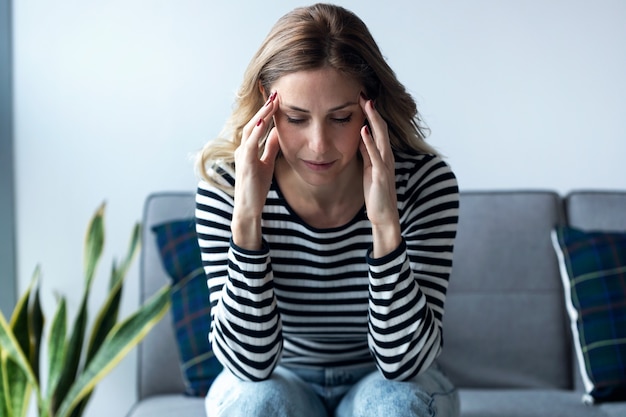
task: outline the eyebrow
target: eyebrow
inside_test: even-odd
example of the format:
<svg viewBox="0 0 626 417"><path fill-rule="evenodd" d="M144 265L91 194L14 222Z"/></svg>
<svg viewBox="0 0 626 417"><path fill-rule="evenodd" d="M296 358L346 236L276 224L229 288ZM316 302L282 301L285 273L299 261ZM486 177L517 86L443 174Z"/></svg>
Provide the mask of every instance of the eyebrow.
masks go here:
<svg viewBox="0 0 626 417"><path fill-rule="evenodd" d="M328 113L331 113L340 110L344 109L344 108L358 104L359 103L353 102L347 102L343 104L329 109ZM293 105L286 105L286 107L292 110L305 113L310 113L310 111Z"/></svg>

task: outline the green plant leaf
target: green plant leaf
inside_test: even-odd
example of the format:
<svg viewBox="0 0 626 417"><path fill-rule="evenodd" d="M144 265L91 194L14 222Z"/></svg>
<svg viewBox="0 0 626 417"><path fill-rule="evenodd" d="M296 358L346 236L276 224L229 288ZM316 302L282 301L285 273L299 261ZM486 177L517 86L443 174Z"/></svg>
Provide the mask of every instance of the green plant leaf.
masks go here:
<svg viewBox="0 0 626 417"><path fill-rule="evenodd" d="M121 299L123 278L119 279L114 277L121 275L114 263L112 269L111 276L112 274L111 282L115 284L109 293L105 302L102 306L94 323L88 347L84 366L87 367L104 341L111 330L117 322L119 314L119 308ZM87 404L91 396L91 392L81 400L72 413L70 417L78 417L82 415Z"/></svg>
<svg viewBox="0 0 626 417"><path fill-rule="evenodd" d="M55 417L69 417L74 409L84 397L91 393L97 383L117 365L130 350L138 344L167 311L170 305L170 286L165 286L152 297L132 315L114 327L89 365L72 386L67 396L63 401Z"/></svg>
<svg viewBox="0 0 626 417"><path fill-rule="evenodd" d="M29 402L31 394L31 387L23 370L7 355L2 354L2 365L4 374L3 378L6 378L5 383L6 406L12 416L17 417L25 417L28 410Z"/></svg>
<svg viewBox="0 0 626 417"><path fill-rule="evenodd" d="M12 375L9 375L6 365L4 365L10 359L18 366L26 377L27 380L34 389L37 396L37 404L42 404L40 389L27 357L22 350L15 336L1 311L0 312L0 353L4 359L3 358L3 377L12 378ZM11 379L5 380L5 387L7 381L11 381L9 380Z"/></svg>
<svg viewBox="0 0 626 417"><path fill-rule="evenodd" d="M61 377L62 368L65 361L66 345L67 321L66 301L63 296L60 300L52 322L48 339L48 379L47 394L45 399L47 407L50 405L53 393L55 392Z"/></svg>
<svg viewBox="0 0 626 417"><path fill-rule="evenodd" d="M11 396L9 390L9 377L8 372L6 369L6 364L8 357L7 353L2 349L0 347L0 416L13 417L13 409L11 405Z"/></svg>
<svg viewBox="0 0 626 417"><path fill-rule="evenodd" d="M124 276L110 279L116 283L109 292L105 301L101 307L95 320L93 326L88 347L85 366L86 367L100 347L111 330L117 322L119 314L119 305L120 305ZM111 273L112 277L122 275L114 264Z"/></svg>
<svg viewBox="0 0 626 417"><path fill-rule="evenodd" d="M128 270L140 247L141 227L139 223L134 226L126 256L118 269L114 260L110 280L110 290L104 303L96 317L91 335L86 358L86 367L89 362L110 331L117 322L123 286Z"/></svg>
<svg viewBox="0 0 626 417"><path fill-rule="evenodd" d="M141 244L140 240L141 238L141 225L138 223L136 223L131 234L131 237L127 252L125 257L117 270L117 274L111 274L110 289L113 289L117 284L119 280L123 280L126 276L130 266L138 252Z"/></svg>
<svg viewBox="0 0 626 417"><path fill-rule="evenodd" d="M110 280L110 290L104 303L96 317L91 334L88 347L85 366L87 366L93 356L117 321L119 313L119 308L124 281L130 266L140 247L141 231L141 227L138 222L134 227L132 232L130 241L126 255L119 268L117 266L115 260L113 263Z"/></svg>
<svg viewBox="0 0 626 417"><path fill-rule="evenodd" d="M65 356L58 383L50 404L51 415L56 415L58 408L65 398L71 386L77 378L88 320L87 302L88 298L88 289L85 289L80 307L76 317L70 338L67 344Z"/></svg>
<svg viewBox="0 0 626 417"><path fill-rule="evenodd" d="M38 266L34 272L29 286L19 299L13 311L10 322L11 330L16 339L21 350L30 358L30 341L29 320L28 316L29 312L29 301L31 297L33 287L34 287L40 276L40 269Z"/></svg>
<svg viewBox="0 0 626 417"><path fill-rule="evenodd" d="M32 294L29 305L28 324L30 344L29 360L35 376L38 382L40 381L40 375L39 371L40 363L40 352L43 329L45 322L44 314L41 307L40 294L40 286L36 285L34 294Z"/></svg>
<svg viewBox="0 0 626 417"><path fill-rule="evenodd" d="M23 416L30 396L30 392L27 377L19 365L3 350L3 367L8 383L5 387L6 403L7 408L12 416L19 417ZM30 346L27 336L25 345L21 345L24 342L17 339L17 334L23 335L24 333L28 336L28 327L24 328L24 324L27 323L27 316L24 321L23 315L21 313L12 317L22 317L11 324L11 326L17 341L20 344L20 350L29 352ZM18 330L13 327L18 325Z"/></svg>
<svg viewBox="0 0 626 417"><path fill-rule="evenodd" d="M104 246L105 233L104 232L104 215L106 204L103 202L92 217L88 226L85 241L84 258L86 286L87 292L91 287L91 285L96 268L102 254Z"/></svg>
<svg viewBox="0 0 626 417"><path fill-rule="evenodd" d="M106 204L103 202L93 215L88 226L85 242L84 260L86 281L82 300L74 324L70 338L67 345L64 363L58 383L50 404L51 414L55 415L60 405L64 400L71 386L77 378L83 349L88 319L88 314L87 307L91 286L97 265L101 257L104 245L104 216Z"/></svg>
<svg viewBox="0 0 626 417"><path fill-rule="evenodd" d="M18 301L11 317L10 329L20 350L33 370L34 376L38 383L38 375L35 370L38 364L38 359L36 355L38 342L36 331L38 316L42 314L40 310L32 316L33 310L28 306L38 302L38 286L41 268L37 267L27 289ZM22 368L13 355L9 355L9 351L3 351L3 378L9 383L4 385L4 406L10 414L16 417L25 416L28 407L31 394L31 389L26 372ZM33 296L33 289L36 285L35 293Z"/></svg>
<svg viewBox="0 0 626 417"><path fill-rule="evenodd" d="M141 228L138 222L134 227L126 255L119 268L114 260L112 267L110 281L110 290L104 303L100 309L93 324L91 335L89 341L84 367L87 367L113 327L118 321L120 303L123 290L123 282L125 281L128 270L140 247ZM77 417L82 415L87 404L92 394L88 393L75 408L71 417Z"/></svg>

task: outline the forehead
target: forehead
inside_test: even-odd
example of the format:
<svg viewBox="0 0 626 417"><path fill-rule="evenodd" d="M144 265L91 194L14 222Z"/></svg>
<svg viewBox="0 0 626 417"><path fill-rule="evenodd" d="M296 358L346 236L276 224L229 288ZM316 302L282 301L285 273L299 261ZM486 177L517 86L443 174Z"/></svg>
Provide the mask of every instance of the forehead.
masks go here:
<svg viewBox="0 0 626 417"><path fill-rule="evenodd" d="M297 100L309 99L316 97L334 101L344 101L348 99L356 100L363 87L355 79L344 74L330 67L325 67L320 69L292 72L281 77L272 85L273 90L277 91L282 100L291 99Z"/></svg>

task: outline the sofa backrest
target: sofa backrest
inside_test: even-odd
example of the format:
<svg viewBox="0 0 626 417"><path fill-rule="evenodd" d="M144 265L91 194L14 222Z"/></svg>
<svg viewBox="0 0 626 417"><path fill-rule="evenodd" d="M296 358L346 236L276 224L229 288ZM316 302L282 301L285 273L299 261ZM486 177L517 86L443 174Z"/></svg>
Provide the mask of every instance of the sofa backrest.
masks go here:
<svg viewBox="0 0 626 417"><path fill-rule="evenodd" d="M565 205L568 222L571 226L585 230L620 231L626 231L626 192L608 191L573 191L565 197Z"/></svg>
<svg viewBox="0 0 626 417"><path fill-rule="evenodd" d="M553 192L491 191L487 192L466 192L461 194L459 226L444 318L444 347L440 362L445 371L457 386L477 388L569 388L573 387L572 366L572 347L557 260L551 243L550 234L555 225L565 223L561 197Z"/></svg>
<svg viewBox="0 0 626 417"><path fill-rule="evenodd" d="M137 394L139 400L154 395L172 393L183 393L185 389L181 370L178 349L176 345L171 314L171 310L150 332L138 347L137 358L138 376ZM170 280L164 268L163 268L152 227L168 221L192 218L195 214L195 194L191 192L181 192L177 193L158 193L150 195L145 202L144 208L142 230L142 248L140 262L140 303L144 302Z"/></svg>

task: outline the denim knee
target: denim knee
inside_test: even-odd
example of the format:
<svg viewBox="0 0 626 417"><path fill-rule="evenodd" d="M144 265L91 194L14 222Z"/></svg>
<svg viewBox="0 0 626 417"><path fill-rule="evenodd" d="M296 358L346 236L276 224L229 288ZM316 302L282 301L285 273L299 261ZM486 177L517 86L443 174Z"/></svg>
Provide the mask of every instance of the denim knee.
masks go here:
<svg viewBox="0 0 626 417"><path fill-rule="evenodd" d="M216 378L205 400L206 413L208 417L288 417L294 416L313 417L326 417L327 413L322 403L311 388L294 374L281 368L277 368L270 379L258 382L243 381L234 376L229 371L225 370Z"/></svg>
<svg viewBox="0 0 626 417"><path fill-rule="evenodd" d="M459 413L459 401L457 391L447 378L436 369L430 369L409 381L403 382L386 380L378 371L366 377L352 388L344 398L337 409L336 417L375 417L379 416L392 417L457 417Z"/></svg>

